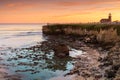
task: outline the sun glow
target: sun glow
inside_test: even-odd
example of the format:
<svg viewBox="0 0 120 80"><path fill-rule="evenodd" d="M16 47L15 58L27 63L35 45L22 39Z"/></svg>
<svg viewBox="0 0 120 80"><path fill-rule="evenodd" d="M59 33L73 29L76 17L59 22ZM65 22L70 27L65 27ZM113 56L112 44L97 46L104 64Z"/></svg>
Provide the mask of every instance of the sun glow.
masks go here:
<svg viewBox="0 0 120 80"><path fill-rule="evenodd" d="M40 1L36 2L32 0L28 1L29 0L21 1L14 1L4 0L6 1L1 1L0 6L0 23L57 23L81 22L99 22L100 19L106 17L107 17L108 13L112 13L113 17L113 20L120 20L120 14L119 16L120 10L120 5L119 7L120 1L116 0L106 0L103 2L102 2L99 0L95 0L91 1L87 0L84 1L80 0L74 0L69 1L63 0L59 1L53 0L49 1L47 0L43 1L39 0Z"/></svg>

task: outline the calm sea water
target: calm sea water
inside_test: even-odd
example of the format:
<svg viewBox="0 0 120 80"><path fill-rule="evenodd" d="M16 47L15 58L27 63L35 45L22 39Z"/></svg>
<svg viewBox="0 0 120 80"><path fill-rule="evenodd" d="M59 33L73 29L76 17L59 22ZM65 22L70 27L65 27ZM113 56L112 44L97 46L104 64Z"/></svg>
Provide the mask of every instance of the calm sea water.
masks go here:
<svg viewBox="0 0 120 80"><path fill-rule="evenodd" d="M41 42L45 40L45 39L42 34L42 26L45 24L40 24L42 25L0 25L0 58L4 59L2 60L0 60L0 65L3 65L7 68L5 68L9 75L17 75L21 76L21 80L52 80L52 78L57 77L63 76L73 68L72 61L69 59L61 60L54 58L53 57L53 52L46 54L41 51L35 52L26 50L22 50L19 48L23 48L30 47L37 44L39 42ZM69 80L69 77L68 79L65 80ZM75 53L77 53L76 51ZM39 59L36 59L37 58Z"/></svg>
<svg viewBox="0 0 120 80"><path fill-rule="evenodd" d="M44 40L43 36L42 35L42 26L43 24L39 25L0 25L0 47L11 47L15 48L19 47L17 48L22 47L24 47L35 44L35 43L39 41L40 42Z"/></svg>

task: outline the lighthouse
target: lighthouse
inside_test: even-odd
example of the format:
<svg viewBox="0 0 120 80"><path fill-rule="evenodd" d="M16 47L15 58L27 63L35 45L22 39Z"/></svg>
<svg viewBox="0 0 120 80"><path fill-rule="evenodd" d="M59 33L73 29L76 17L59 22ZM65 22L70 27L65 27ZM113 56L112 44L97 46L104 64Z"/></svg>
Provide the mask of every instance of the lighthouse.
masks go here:
<svg viewBox="0 0 120 80"><path fill-rule="evenodd" d="M109 17L108 18L110 22L112 22L112 18L111 13L109 13Z"/></svg>
<svg viewBox="0 0 120 80"><path fill-rule="evenodd" d="M111 23L112 22L112 18L111 13L109 13L108 18L109 19L101 19L100 22L103 23Z"/></svg>

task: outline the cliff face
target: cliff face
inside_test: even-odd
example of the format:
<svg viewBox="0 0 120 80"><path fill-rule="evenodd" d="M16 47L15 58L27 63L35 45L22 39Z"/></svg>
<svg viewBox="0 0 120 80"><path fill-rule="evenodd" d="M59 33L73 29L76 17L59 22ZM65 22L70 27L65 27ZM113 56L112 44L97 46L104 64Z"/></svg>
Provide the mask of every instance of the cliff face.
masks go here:
<svg viewBox="0 0 120 80"><path fill-rule="evenodd" d="M120 39L117 33L116 29L111 28L107 30L100 30L100 31L97 35L97 39L98 41L109 42L115 42L119 40Z"/></svg>
<svg viewBox="0 0 120 80"><path fill-rule="evenodd" d="M98 31L93 31L95 30L91 31L93 30L87 31L89 30L78 28L79 29L74 29L67 27L69 28L65 28L64 30L65 34L74 34L82 36L83 35L94 35L98 34Z"/></svg>
<svg viewBox="0 0 120 80"><path fill-rule="evenodd" d="M99 30L91 29L88 30L88 28L84 28L84 29L80 27L66 26L58 26L54 27L56 26L52 26L46 25L48 26L44 26L43 29L43 33L48 34L58 34L71 35L86 36L95 36L97 41L102 42L115 42L120 40L120 36L118 36L117 29L111 27L106 29L104 29L100 28Z"/></svg>

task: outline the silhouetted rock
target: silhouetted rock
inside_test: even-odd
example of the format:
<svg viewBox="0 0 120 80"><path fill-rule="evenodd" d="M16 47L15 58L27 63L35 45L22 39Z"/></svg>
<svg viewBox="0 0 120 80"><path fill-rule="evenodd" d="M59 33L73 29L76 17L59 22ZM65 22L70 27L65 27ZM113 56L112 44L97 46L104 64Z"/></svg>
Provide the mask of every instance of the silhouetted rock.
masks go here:
<svg viewBox="0 0 120 80"><path fill-rule="evenodd" d="M54 47L54 52L55 56L60 57L64 57L69 56L69 47L68 49L67 45L63 44L58 44L58 45Z"/></svg>

